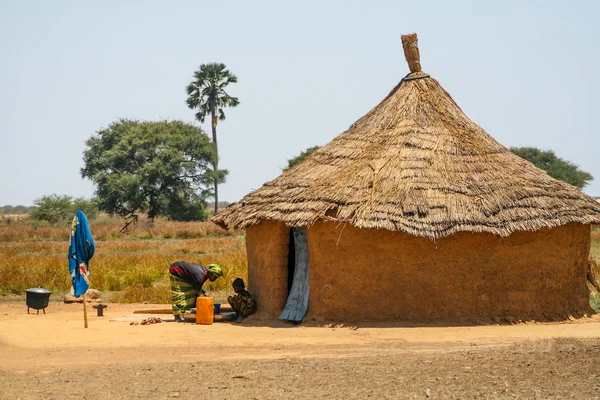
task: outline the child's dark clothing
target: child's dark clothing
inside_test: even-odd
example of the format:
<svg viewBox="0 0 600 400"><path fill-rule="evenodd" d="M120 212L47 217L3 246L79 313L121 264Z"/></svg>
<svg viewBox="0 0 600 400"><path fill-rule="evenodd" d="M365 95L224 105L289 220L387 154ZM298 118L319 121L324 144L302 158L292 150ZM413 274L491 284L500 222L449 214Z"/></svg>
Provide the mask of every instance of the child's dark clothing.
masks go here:
<svg viewBox="0 0 600 400"><path fill-rule="evenodd" d="M252 314L256 312L257 308L255 301L247 290L242 290L234 296L228 296L228 301L232 308L237 314L237 315L245 318Z"/></svg>

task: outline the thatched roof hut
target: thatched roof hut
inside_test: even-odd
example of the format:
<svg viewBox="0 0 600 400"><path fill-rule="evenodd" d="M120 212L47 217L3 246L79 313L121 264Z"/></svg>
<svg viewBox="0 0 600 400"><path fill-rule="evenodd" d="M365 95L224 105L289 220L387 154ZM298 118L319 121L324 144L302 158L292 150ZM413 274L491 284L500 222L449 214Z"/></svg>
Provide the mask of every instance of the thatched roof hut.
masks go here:
<svg viewBox="0 0 600 400"><path fill-rule="evenodd" d="M600 204L574 187L556 179L514 154L468 118L438 82L421 70L416 34L401 36L410 71L383 101L330 142L313 153L304 161L215 215L212 221L227 228L248 229L267 224L282 232L288 227L307 228L312 281L318 257L311 247L311 242L322 243L324 239L316 233L337 236L330 251L335 253L344 237L342 231L356 230L357 240L362 240L362 231L393 243L420 238L429 242L426 249L436 249L446 244L460 253L460 241L452 245L442 239L459 235L468 239L477 252L486 251L477 244L491 240L501 245L501 239L520 233L550 232L561 227L569 227L579 239L577 257L589 250L589 224L600 223ZM393 317L418 317L397 308ZM399 274L410 260L404 260L403 265L389 266ZM462 312L442 312L441 316L463 316ZM249 269L267 268L250 261ZM519 252L521 260L528 251L525 246ZM311 286L311 311L315 307ZM578 300L576 308L583 308L583 302ZM581 284L574 283L577 287L585 285L585 276ZM320 266L332 271L332 265ZM249 257L255 250L248 248ZM268 228L263 234L273 234ZM525 235L524 240L534 240Z"/></svg>

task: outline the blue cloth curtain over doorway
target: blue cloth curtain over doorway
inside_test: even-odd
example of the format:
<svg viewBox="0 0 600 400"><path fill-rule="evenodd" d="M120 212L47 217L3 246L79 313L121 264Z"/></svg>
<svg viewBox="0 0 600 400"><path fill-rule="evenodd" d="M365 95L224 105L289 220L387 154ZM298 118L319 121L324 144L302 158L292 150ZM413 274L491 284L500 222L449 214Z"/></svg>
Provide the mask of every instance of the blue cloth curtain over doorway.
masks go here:
<svg viewBox="0 0 600 400"><path fill-rule="evenodd" d="M299 322L304 318L308 311L309 291L309 258L307 238L307 230L304 228L292 228L295 251L295 268L292 286L284 309L279 319Z"/></svg>

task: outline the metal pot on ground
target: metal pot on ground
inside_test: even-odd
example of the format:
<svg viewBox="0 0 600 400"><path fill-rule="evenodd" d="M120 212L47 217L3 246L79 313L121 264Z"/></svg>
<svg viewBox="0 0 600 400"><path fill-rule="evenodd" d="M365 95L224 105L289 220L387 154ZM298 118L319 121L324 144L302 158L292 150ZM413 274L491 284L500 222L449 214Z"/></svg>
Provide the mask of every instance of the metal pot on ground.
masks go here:
<svg viewBox="0 0 600 400"><path fill-rule="evenodd" d="M42 288L31 288L26 290L26 304L28 307L28 314L30 309L31 308L36 309L38 315L41 308L45 315L45 309L48 305L50 296L52 292L46 289Z"/></svg>

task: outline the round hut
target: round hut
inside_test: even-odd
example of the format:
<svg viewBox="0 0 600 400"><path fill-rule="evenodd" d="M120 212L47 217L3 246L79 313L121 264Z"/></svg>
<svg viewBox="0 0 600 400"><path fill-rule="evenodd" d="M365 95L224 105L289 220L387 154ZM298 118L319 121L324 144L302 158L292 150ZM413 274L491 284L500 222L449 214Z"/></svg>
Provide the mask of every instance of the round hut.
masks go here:
<svg viewBox="0 0 600 400"><path fill-rule="evenodd" d="M410 71L384 100L346 130L300 163L215 215L213 221L226 228L245 229L250 285L262 312L289 320L301 320L305 315L317 319L350 320L354 319L423 321L515 316L534 319L590 312L586 279L591 224L600 223L600 204L571 185L559 181L508 150L467 117L437 81L421 70L416 34L401 36Z"/></svg>

